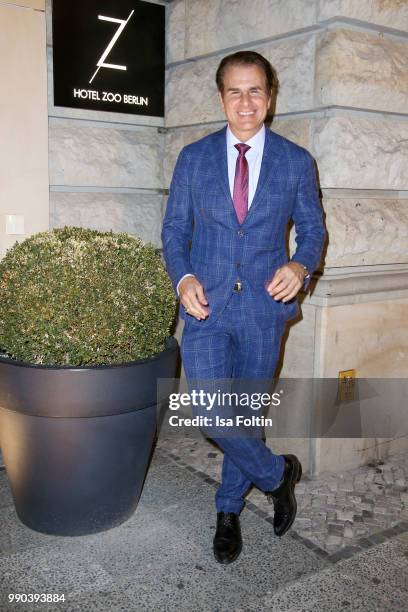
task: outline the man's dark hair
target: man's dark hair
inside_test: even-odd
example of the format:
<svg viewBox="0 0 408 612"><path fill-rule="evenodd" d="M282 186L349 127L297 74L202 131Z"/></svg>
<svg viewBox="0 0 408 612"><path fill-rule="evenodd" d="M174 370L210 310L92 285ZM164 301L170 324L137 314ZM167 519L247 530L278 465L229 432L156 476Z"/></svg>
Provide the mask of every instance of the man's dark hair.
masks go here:
<svg viewBox="0 0 408 612"><path fill-rule="evenodd" d="M220 63L216 73L216 82L218 90L223 94L224 86L224 76L226 71L229 66L244 65L258 65L264 71L265 75L267 89L269 94L274 89L278 90L278 81L276 72L268 60L258 53L254 51L238 51L223 58Z"/></svg>

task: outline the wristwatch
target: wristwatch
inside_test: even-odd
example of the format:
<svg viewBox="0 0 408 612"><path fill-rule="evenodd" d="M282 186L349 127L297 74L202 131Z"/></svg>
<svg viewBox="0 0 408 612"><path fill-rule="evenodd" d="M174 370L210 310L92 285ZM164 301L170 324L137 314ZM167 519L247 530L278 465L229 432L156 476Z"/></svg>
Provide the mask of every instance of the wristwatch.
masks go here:
<svg viewBox="0 0 408 612"><path fill-rule="evenodd" d="M303 265L304 273L304 280L310 279L311 275L307 267Z"/></svg>

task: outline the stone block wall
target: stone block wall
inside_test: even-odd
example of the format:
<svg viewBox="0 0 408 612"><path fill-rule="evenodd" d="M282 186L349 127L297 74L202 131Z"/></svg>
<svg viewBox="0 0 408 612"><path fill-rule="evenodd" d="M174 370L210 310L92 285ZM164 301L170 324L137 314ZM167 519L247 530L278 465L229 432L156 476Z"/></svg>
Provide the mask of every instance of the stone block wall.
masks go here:
<svg viewBox="0 0 408 612"><path fill-rule="evenodd" d="M404 0L257 0L246 2L234 0L173 0L168 3L164 185L168 187L176 158L182 146L224 125L225 121L218 101L214 78L217 65L224 55L242 49L253 49L265 55L277 70L280 87L271 129L307 148L316 159L329 239L320 269L321 275L311 294L303 297L303 319L291 325L285 344L281 375L289 377L337 377L339 371L354 368L360 377L407 377L408 370L408 3ZM395 449L408 448L408 437L397 440L275 440L275 449L296 450L308 464L310 473L356 465L379 457ZM290 242L293 251L294 236L292 231Z"/></svg>
<svg viewBox="0 0 408 612"><path fill-rule="evenodd" d="M46 0L47 29L49 144L50 228L76 225L106 231L129 232L160 247L160 227L163 216L164 198L163 161L164 149L163 118L140 116L117 113L55 107L53 103L52 20L52 0Z"/></svg>
<svg viewBox="0 0 408 612"><path fill-rule="evenodd" d="M320 277L310 294L302 298L302 319L289 326L280 375L294 377L337 377L339 371L355 367L358 376L377 377L408 376L408 164L408 3L404 0L210 0L168 0L167 5L166 47L166 119L58 108L53 105L52 76L51 1L46 2L47 23L50 197L50 227L69 224L134 233L160 247L160 227L166 204L166 194L179 150L186 144L225 125L213 77L222 56L239 49L254 49L265 55L277 69L280 85L271 129L307 148L317 160L329 241L320 268ZM298 452L311 473L356 465L408 446L407 437L400 440L274 440L274 449ZM292 230L289 248L293 251L295 234Z"/></svg>

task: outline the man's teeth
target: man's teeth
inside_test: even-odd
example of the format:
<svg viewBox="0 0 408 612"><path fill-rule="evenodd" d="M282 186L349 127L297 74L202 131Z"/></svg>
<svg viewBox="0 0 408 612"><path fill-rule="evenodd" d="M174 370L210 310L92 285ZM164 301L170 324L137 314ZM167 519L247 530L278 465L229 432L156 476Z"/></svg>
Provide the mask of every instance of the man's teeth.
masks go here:
<svg viewBox="0 0 408 612"><path fill-rule="evenodd" d="M249 111L251 112L240 112L237 114L244 116L251 115L255 114L254 111Z"/></svg>

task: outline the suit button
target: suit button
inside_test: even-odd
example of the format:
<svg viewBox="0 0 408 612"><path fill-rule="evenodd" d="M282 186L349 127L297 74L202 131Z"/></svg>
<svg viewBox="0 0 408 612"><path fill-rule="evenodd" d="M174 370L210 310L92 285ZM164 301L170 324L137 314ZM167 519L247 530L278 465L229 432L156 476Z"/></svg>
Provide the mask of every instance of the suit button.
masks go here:
<svg viewBox="0 0 408 612"><path fill-rule="evenodd" d="M239 269L240 269L240 264L241 266L240 262L237 262L236 264L236 268Z"/></svg>
<svg viewBox="0 0 408 612"><path fill-rule="evenodd" d="M244 235L244 231L243 230L239 230L238 232L238 236L241 237L245 236Z"/></svg>

